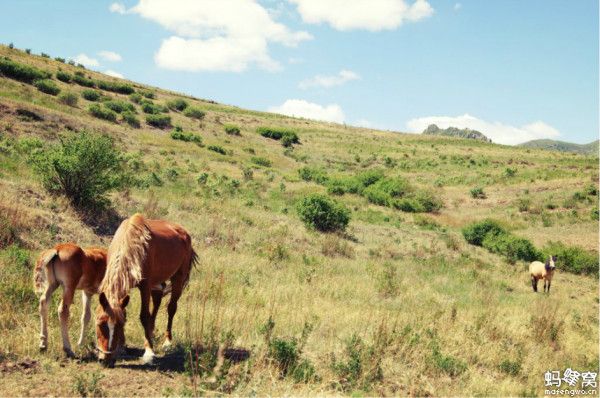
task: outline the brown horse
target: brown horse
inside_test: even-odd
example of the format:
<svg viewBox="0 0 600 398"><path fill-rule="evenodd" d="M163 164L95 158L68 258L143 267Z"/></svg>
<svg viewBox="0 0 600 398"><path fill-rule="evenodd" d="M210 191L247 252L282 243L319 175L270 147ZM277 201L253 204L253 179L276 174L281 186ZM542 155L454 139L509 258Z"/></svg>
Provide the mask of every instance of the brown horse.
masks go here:
<svg viewBox="0 0 600 398"><path fill-rule="evenodd" d="M34 272L34 288L40 296L39 312L41 320L40 349L44 351L47 347L48 302L54 292L61 284L63 292L62 298L58 311L60 321L63 344L63 349L66 355L70 357L74 356L70 343L68 332L69 310L76 289L82 290L82 305L81 330L78 345L82 345L86 327L91 317L90 304L91 297L98 292L98 288L105 274L107 254L106 248L93 248L83 249L73 243L57 244L54 248L42 252L36 264Z"/></svg>
<svg viewBox="0 0 600 398"><path fill-rule="evenodd" d="M162 290L153 291L153 287L158 286L170 279L171 285L171 297L168 306L168 319L165 346L171 345L172 336L171 329L179 298L189 279L191 268L197 261L197 256L192 247L190 235L179 225L160 220L147 220L140 214L136 214L123 221L117 230L109 248L107 271L100 287L100 304L97 309L96 329L98 357L108 366L114 366L115 360L125 343L124 326L126 320L125 309L129 300L129 291L135 287L139 288L141 296L141 307L140 318L145 334L145 352L143 356L144 362L151 363L154 357L152 342L155 320L162 297ZM150 313L150 297L154 302Z"/></svg>

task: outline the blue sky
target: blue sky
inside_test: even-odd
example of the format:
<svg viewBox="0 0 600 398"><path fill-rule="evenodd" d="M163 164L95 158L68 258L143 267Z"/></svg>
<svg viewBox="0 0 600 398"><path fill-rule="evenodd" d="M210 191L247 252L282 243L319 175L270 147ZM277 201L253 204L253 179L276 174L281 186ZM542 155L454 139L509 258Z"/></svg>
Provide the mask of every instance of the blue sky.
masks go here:
<svg viewBox="0 0 600 398"><path fill-rule="evenodd" d="M2 43L12 42L18 47L84 61L91 69L119 74L129 79L249 109L264 110L398 131L419 132L429 124L476 128L500 143L514 144L535 138L551 138L583 143L597 139L599 126L598 4L596 0L559 1L545 0L446 1L426 0L183 0L62 1L22 0L3 3L0 15L0 35Z"/></svg>

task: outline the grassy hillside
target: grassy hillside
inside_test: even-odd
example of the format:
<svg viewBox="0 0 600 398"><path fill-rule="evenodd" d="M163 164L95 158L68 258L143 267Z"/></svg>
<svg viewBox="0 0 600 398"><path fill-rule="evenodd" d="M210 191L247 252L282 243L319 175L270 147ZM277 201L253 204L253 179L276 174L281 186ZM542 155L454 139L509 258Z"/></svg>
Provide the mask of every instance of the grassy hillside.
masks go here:
<svg viewBox="0 0 600 398"><path fill-rule="evenodd" d="M552 150L563 152L572 152L594 156L598 156L599 144L599 140L586 144L578 144L561 141L546 139L539 139L526 142L518 145L520 146L528 148Z"/></svg>
<svg viewBox="0 0 600 398"><path fill-rule="evenodd" d="M35 85L0 75L0 354L0 395L323 395L542 395L545 371L571 367L580 371L598 369L598 274L573 274L573 265L559 260L550 295L532 293L526 263L465 242L461 228L487 218L496 220L512 235L530 240L538 251L548 253L550 242L560 242L580 254L597 259L597 157L497 145L474 140L394 133L312 121L241 109L130 82L133 95L93 88L106 100L90 101L89 88L56 79L56 72L81 73L80 83L123 81L46 58L0 46L0 56L51 73L51 83L61 91L57 96L40 91ZM201 261L180 301L173 329L177 348L165 354L159 347L157 367L144 367L135 355L142 345L138 294L133 291L126 333L131 355L112 369L104 369L93 360L94 331L89 330L86 346L77 350L80 360L65 360L62 356L56 312L58 293L51 306L49 352L39 354L37 300L31 286L32 265L39 250L67 240L86 245L108 245L119 220L136 212L181 223L191 234ZM111 192L103 210L78 207L66 195L47 192L32 162L33 155L83 131L111 136L122 155L122 166L136 181ZM297 203L311 193L324 193L350 209L350 222L345 232L324 233L305 228L296 211ZM299 144L267 138L256 132L260 127L297 133ZM157 128L148 124L143 108L171 118L171 127ZM78 296L71 312L71 341L74 345L80 316ZM177 110L176 98L206 114L202 118ZM96 117L125 104L131 111L115 115L115 122ZM157 337L165 330L165 310L157 318ZM224 366L216 368L218 346L225 355ZM366 187L366 177L378 174L378 181Z"/></svg>

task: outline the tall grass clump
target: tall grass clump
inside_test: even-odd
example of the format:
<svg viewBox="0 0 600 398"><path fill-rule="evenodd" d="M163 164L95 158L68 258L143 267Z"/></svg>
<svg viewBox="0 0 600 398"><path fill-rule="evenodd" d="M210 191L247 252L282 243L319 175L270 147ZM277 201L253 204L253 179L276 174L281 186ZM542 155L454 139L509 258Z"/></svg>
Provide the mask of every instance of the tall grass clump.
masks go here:
<svg viewBox="0 0 600 398"><path fill-rule="evenodd" d="M309 228L324 232L344 231L350 220L350 211L342 204L337 201L330 198L326 195L320 194L310 194L300 200L297 204L296 209L300 219Z"/></svg>
<svg viewBox="0 0 600 398"><path fill-rule="evenodd" d="M72 81L77 84L81 86L91 88L95 87L95 84L93 80L85 77L81 72L74 74Z"/></svg>
<svg viewBox="0 0 600 398"><path fill-rule="evenodd" d="M188 117L195 119L200 120L204 118L206 113L205 112L198 108L189 106L184 110L183 114Z"/></svg>
<svg viewBox="0 0 600 398"><path fill-rule="evenodd" d="M226 134L236 136L240 136L240 129L239 127L235 125L228 124L224 126L224 130Z"/></svg>
<svg viewBox="0 0 600 398"><path fill-rule="evenodd" d="M256 130L261 136L275 140L281 140L283 146L286 147L299 143L299 138L297 134L293 131L288 129L280 128L264 127L260 127Z"/></svg>
<svg viewBox="0 0 600 398"><path fill-rule="evenodd" d="M172 139L187 142L193 142L199 145L202 145L202 137L196 134L189 132L184 132L182 128L178 126L171 132L171 134L170 135Z"/></svg>
<svg viewBox="0 0 600 398"><path fill-rule="evenodd" d="M130 126L134 128L140 128L141 126L140 120L138 119L134 113L127 111L126 111L122 113L122 119Z"/></svg>
<svg viewBox="0 0 600 398"><path fill-rule="evenodd" d="M101 98L101 93L95 90L91 89L85 89L81 91L81 96L85 99L92 102L97 101Z"/></svg>
<svg viewBox="0 0 600 398"><path fill-rule="evenodd" d="M70 92L67 92L63 93L58 96L58 100L62 103L69 106L73 107L77 106L78 100L78 96L74 93Z"/></svg>
<svg viewBox="0 0 600 398"><path fill-rule="evenodd" d="M97 118L113 122L116 122L117 118L117 113L110 109L105 108L98 104L93 104L89 106L88 110L91 115Z"/></svg>
<svg viewBox="0 0 600 398"><path fill-rule="evenodd" d="M31 155L30 160L34 170L41 180L44 187L50 192L64 194L77 206L92 207L105 204L108 200L106 194L111 191L122 186L125 181L121 153L108 136L83 132L67 136L58 144L39 149Z"/></svg>
<svg viewBox="0 0 600 398"><path fill-rule="evenodd" d="M52 80L48 79L42 79L34 82L35 87L40 91L47 94L55 96L59 93L60 93L60 89Z"/></svg>
<svg viewBox="0 0 600 398"><path fill-rule="evenodd" d="M110 100L103 103L105 107L117 113L127 112L134 113L136 112L135 106L132 104L128 102L120 100Z"/></svg>
<svg viewBox="0 0 600 398"><path fill-rule="evenodd" d="M47 79L51 78L51 74L48 72L43 70L13 61L7 58L0 58L0 73L6 77L24 82L30 84L37 80Z"/></svg>
<svg viewBox="0 0 600 398"><path fill-rule="evenodd" d="M143 100L139 103L141 104L142 111L147 114L157 115L165 112L169 110L161 105L155 104L152 101L148 100Z"/></svg>

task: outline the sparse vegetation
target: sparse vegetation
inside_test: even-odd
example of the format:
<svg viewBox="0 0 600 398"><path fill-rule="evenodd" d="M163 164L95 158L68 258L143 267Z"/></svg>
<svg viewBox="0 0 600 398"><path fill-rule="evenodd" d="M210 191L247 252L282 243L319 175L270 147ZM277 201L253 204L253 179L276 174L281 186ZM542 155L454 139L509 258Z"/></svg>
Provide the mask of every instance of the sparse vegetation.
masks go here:
<svg viewBox="0 0 600 398"><path fill-rule="evenodd" d="M58 97L58 100L62 103L69 106L73 107L77 106L78 101L78 97L75 93L69 92L63 92L65 93L61 93Z"/></svg>

